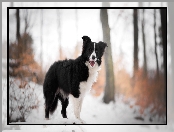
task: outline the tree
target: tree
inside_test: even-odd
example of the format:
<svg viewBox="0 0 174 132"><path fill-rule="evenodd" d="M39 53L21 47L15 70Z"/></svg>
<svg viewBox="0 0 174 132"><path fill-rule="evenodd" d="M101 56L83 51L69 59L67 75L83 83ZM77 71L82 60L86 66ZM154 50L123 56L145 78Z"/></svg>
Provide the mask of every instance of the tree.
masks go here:
<svg viewBox="0 0 174 132"><path fill-rule="evenodd" d="M156 9L154 9L154 34L155 48L155 53L156 61L157 75L157 79L159 76L159 69L158 60L157 47L157 39L156 26Z"/></svg>
<svg viewBox="0 0 174 132"><path fill-rule="evenodd" d="M16 35L17 45L20 45L20 38L21 38L20 33L20 10L18 9L16 9ZM20 49L18 47L17 55L19 59L19 57ZM22 46L18 46L20 47Z"/></svg>
<svg viewBox="0 0 174 132"><path fill-rule="evenodd" d="M161 37L162 41L163 53L163 60L164 74L164 103L166 107L166 89L167 89L166 85L167 71L167 66L166 68L167 64L167 9L160 9L161 20L161 24L162 38Z"/></svg>
<svg viewBox="0 0 174 132"><path fill-rule="evenodd" d="M134 32L134 52L133 50L134 54L133 52L134 63L133 68L134 66L134 77L135 75L135 74L138 69L138 10L137 9L133 9L133 18Z"/></svg>
<svg viewBox="0 0 174 132"><path fill-rule="evenodd" d="M30 28L29 20L29 16L28 11L24 12L24 32L20 33L20 11L22 12L23 10L16 9L16 19L17 23L16 28L16 37L17 41L16 42L12 42L9 46L9 59L11 60L9 63L10 70L9 71L9 75L11 76L20 78L21 80L30 81L34 81L38 83L40 83L44 80L40 77L40 73L38 71L42 68L38 64L34 59L33 48L32 43L33 45L33 40L32 36L28 31L29 26Z"/></svg>
<svg viewBox="0 0 174 132"><path fill-rule="evenodd" d="M107 9L101 9L100 12L100 18L102 26L103 36L103 41L107 43L108 47L105 52L104 58L105 62L106 72L106 83L105 87L103 100L105 103L109 103L110 101L114 101L115 92L114 79L113 65L112 56L111 46L110 37L110 30L108 22L108 14ZM106 6L106 4L110 5L108 4L110 3L102 3L102 6Z"/></svg>
<svg viewBox="0 0 174 132"><path fill-rule="evenodd" d="M16 9L16 25L17 23L16 28L17 26L16 34L16 38L19 44L20 36L20 10L18 9Z"/></svg>
<svg viewBox="0 0 174 132"><path fill-rule="evenodd" d="M146 77L147 75L147 65L146 52L146 45L145 32L145 21L144 16L145 12L144 14L145 10L146 9L143 9L142 14L142 33L143 43L143 47L144 51L143 52L144 62L143 67L145 75Z"/></svg>
<svg viewBox="0 0 174 132"><path fill-rule="evenodd" d="M27 33L27 31L29 27L29 13L27 8L25 11L24 22L25 20L25 26L24 33Z"/></svg>

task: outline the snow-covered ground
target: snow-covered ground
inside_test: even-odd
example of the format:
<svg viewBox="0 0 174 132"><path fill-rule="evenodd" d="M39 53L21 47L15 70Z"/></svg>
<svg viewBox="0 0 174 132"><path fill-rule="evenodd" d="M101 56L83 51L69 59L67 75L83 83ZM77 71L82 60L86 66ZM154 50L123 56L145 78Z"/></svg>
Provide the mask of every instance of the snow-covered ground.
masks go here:
<svg viewBox="0 0 174 132"><path fill-rule="evenodd" d="M100 97L96 97L92 96L89 91L86 95L83 104L82 108L81 117L86 123L87 124L164 124L164 122L159 119L158 118L158 117L151 122L149 119L148 112L143 118L143 119L138 120L134 118L137 117L141 117L138 111L139 111L139 107L134 105L134 102L135 101L131 100L125 104L122 100L123 100L123 96L116 96L115 98L116 102L111 102L108 104L103 103L102 100L102 94ZM30 87L34 88L33 99L29 100L28 97L25 104L26 105L30 106L28 105L31 100L32 105L33 104L34 104L33 100L35 100L38 98L39 102L39 106L37 109L33 109L28 117L27 116L26 122L21 123L23 124L27 123L28 124L71 124L74 122L78 124L80 123L75 117L73 111L73 106L70 99L70 102L67 108L67 115L68 119L66 119L62 118L61 111L61 104L59 101L57 110L55 111L53 115L50 115L50 119L45 121L44 116L44 105L43 88L41 85L37 85L33 83L29 83ZM15 94L11 92L15 91L16 97L16 98L21 105L24 97L20 95L27 94L31 94L32 89L30 90L19 89L17 86L17 81L14 82L16 82L14 90L9 90L10 95ZM18 104L15 102L13 102L13 105Z"/></svg>
<svg viewBox="0 0 174 132"><path fill-rule="evenodd" d="M6 79L2 79L2 87L3 91L2 100L3 107L2 111L2 115L3 129L9 129L38 130L57 130L61 132L64 131L64 132L69 131L81 132L81 131L85 132L98 131L104 132L105 131L118 131L116 130L123 131L123 132L128 130L137 131L149 131L147 130L163 132L164 130L168 132L174 130L174 124L173 122L169 122L167 126L166 125L160 126L155 125L155 126L142 125L134 126L120 126L116 125L112 126L107 126L99 125L101 126L71 125L45 125L48 124L71 124L74 122L78 123L76 124L81 124L80 123L75 117L73 113L73 107L71 101L67 109L67 113L68 119L63 119L61 115L61 104L59 101L58 107L54 114L50 116L50 120L45 120L44 117L44 101L42 89L42 86L33 84L34 83L30 83L31 87L35 86L35 90L34 91L38 98L39 102L39 106L37 109L33 109L26 120L26 122L15 122L11 123L11 126L6 126L6 117L7 93L6 88L7 84ZM81 117L86 123L87 124L158 124L162 124L163 122L157 118L155 119L151 122L149 120L149 116L147 115L143 117L145 121L135 119L135 117L139 116L138 109L139 109L137 106L131 107L134 103L134 101L130 99L130 102L126 104L122 102L122 96L118 97L116 97L116 103L112 102L108 104L104 104L102 101L102 96L98 97L94 97L89 93L85 96L84 102L82 108ZM25 125L13 126L13 124L46 124L44 125L32 126Z"/></svg>

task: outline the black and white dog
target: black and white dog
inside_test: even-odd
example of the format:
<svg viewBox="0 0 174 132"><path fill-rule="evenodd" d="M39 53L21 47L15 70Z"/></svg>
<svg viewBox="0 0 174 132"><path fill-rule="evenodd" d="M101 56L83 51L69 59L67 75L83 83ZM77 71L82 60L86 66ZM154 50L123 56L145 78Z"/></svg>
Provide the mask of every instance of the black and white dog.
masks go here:
<svg viewBox="0 0 174 132"><path fill-rule="evenodd" d="M91 41L91 40L88 36L84 36L82 37L83 41L83 45L82 54L77 59L73 60L72 59L55 62L51 66L46 74L43 86L43 90L45 101L45 118L49 120L49 113L53 113L57 107L58 100L60 100L62 105L62 108L61 113L63 117L63 118L67 118L66 111L66 109L69 103L69 94L72 98L74 107L74 113L76 117L77 118L81 121L80 117L80 113L84 96L85 96L86 91L90 90L94 82L96 81L98 73L102 60L101 60L105 50L107 44L101 41L97 43Z"/></svg>

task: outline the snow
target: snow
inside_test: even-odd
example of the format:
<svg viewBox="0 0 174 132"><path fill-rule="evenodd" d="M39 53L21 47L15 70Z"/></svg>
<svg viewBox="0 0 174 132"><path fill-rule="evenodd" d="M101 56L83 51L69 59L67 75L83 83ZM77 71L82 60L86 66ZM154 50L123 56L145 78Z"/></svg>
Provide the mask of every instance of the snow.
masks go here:
<svg viewBox="0 0 174 132"><path fill-rule="evenodd" d="M149 117L147 116L144 121L139 120L135 120L135 117L140 116L138 112L139 106L135 106L132 108L129 106L134 104L134 100L130 100L128 104L123 103L123 98L122 96L118 97L115 98L116 102L111 102L108 104L104 104L102 101L102 95L99 97L94 97L89 93L88 92L84 99L84 101L82 105L81 117L86 123L87 124L152 124L163 124L163 122L157 120L152 122L148 121ZM74 122L77 124L81 123L76 119L74 115L72 102L70 99L70 102L67 108L67 115L68 119L66 119L62 118L61 111L61 104L59 101L57 110L55 111L53 115L50 115L50 119L49 120L45 120L44 115L44 102L43 91L42 86L39 85L33 86L35 84L31 83L30 84L31 87L35 87L35 93L38 98L39 102L39 108L33 110L24 123L31 124L71 124ZM23 90L15 89L16 93L18 93L17 97L20 97L20 94L24 93L23 92ZM29 90L27 91L31 93ZM16 99L19 100L18 98Z"/></svg>
<svg viewBox="0 0 174 132"><path fill-rule="evenodd" d="M125 127L117 125L106 126L106 125L95 126L91 125L85 126L87 125L64 125L67 124L72 124L75 122L76 124L80 124L80 121L75 118L73 111L73 107L71 101L67 108L67 115L68 119L63 119L60 110L61 112L61 104L59 101L58 107L54 114L50 115L50 119L45 121L44 116L44 105L43 90L41 85L33 84L35 83L30 83L30 87L35 87L34 93L37 97L39 101L39 107L36 109L32 109L32 110L25 122L12 122L10 126L10 127L6 125L6 121L7 121L6 117L7 108L6 110L7 93L6 88L7 84L6 79L3 79L2 82L3 93L2 98L3 96L2 103L3 104L2 115L3 129L14 129L31 130L29 131L36 130L44 130L49 131L54 130L62 132L62 131L66 132L66 131L85 132L98 131L102 132L110 130L110 131L114 131L118 130L123 132L128 130L131 131L143 131L141 132L148 131L148 130L161 132L165 130L167 132L173 131L174 129L174 122L170 122L169 125L161 125L163 126L158 125L148 126L149 125L127 126ZM158 120L158 118L152 122L149 121L149 117L148 114L144 117L144 121L140 120L136 120L135 117L140 116L138 112L139 107L138 106L130 107L130 105L134 105L134 100L130 100L129 103L123 103L123 96L116 96L116 102L111 102L108 104L104 104L102 101L102 95L99 97L95 97L88 93L85 97L82 106L81 117L86 123L87 124L163 124L162 120ZM35 126L29 125L24 125L27 124L46 124L44 125L39 125ZM13 125L14 124L23 124L18 127ZM65 124L63 125L46 125L48 124Z"/></svg>

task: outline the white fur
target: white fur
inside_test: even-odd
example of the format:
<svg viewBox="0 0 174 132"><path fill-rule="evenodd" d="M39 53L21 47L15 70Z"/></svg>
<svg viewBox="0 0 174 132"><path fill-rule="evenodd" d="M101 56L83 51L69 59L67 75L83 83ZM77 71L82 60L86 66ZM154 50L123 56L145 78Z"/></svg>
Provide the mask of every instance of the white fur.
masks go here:
<svg viewBox="0 0 174 132"><path fill-rule="evenodd" d="M85 123L84 122L80 117L80 114L82 106L82 103L85 96L86 92L90 91L94 82L96 82L98 74L98 72L101 68L99 67L97 63L95 63L93 67L92 67L88 61L85 63L89 70L89 76L87 80L87 81L80 82L80 86L79 84L80 90L80 94L79 98L75 98L74 96L70 94L69 96L70 98L72 101L74 107L74 111L75 117L81 121L81 123ZM89 61L97 61L95 50L95 42L94 44L94 50L90 56L89 59ZM66 99L68 96L68 95L64 93L61 89L58 89L56 93L56 96L59 92L61 94L64 99ZM92 57L93 56L95 56L95 59L93 60Z"/></svg>
<svg viewBox="0 0 174 132"><path fill-rule="evenodd" d="M64 100L67 98L68 98L68 94L67 94L61 89L59 88L57 89L54 99L56 96L57 95L60 93L60 94Z"/></svg>
<svg viewBox="0 0 174 132"><path fill-rule="evenodd" d="M92 60L95 61L97 61L95 50L95 42L94 44L94 50L90 56L89 59L91 62ZM93 56L95 56L95 59L93 60L92 57Z"/></svg>
<svg viewBox="0 0 174 132"><path fill-rule="evenodd" d="M91 88L94 82L96 82L98 74L98 72L100 69L100 68L96 62L96 65L93 67L91 67L89 63L89 62L84 63L88 66L89 70L89 76L87 81L84 81L80 83L80 93L81 93L79 97L80 98L75 98L71 95L70 97L72 100L74 107L74 113L76 117L77 118L83 123L85 122L80 118L80 114L82 106L82 103L86 92L90 91Z"/></svg>

